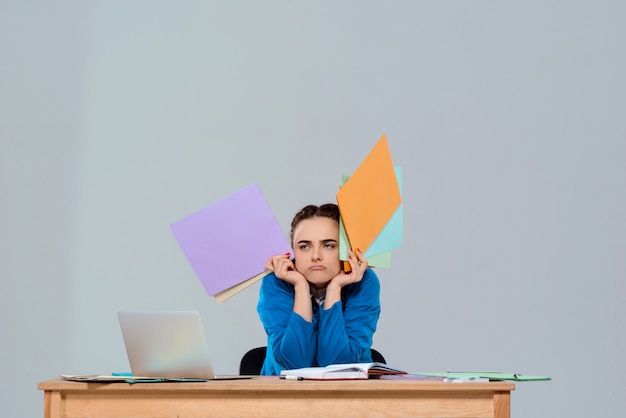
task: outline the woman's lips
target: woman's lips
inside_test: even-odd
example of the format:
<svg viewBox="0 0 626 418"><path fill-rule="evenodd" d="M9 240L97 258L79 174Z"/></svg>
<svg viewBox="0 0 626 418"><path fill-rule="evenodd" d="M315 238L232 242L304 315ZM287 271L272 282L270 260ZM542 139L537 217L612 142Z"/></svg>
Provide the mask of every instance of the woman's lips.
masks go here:
<svg viewBox="0 0 626 418"><path fill-rule="evenodd" d="M325 270L326 268L326 267L319 265L314 265L309 267L309 270L319 271L321 270Z"/></svg>

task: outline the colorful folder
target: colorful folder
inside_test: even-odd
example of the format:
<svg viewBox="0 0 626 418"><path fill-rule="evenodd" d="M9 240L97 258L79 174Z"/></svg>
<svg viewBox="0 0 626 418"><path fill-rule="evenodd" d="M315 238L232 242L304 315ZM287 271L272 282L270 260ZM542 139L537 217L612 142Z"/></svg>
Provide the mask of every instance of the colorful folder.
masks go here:
<svg viewBox="0 0 626 418"><path fill-rule="evenodd" d="M403 224L403 205L402 203L376 238L368 250L364 254L368 261L369 266L388 269L391 267L391 255L390 251L400 247L402 243L403 234L402 230ZM340 219L340 234L339 247L341 260L347 260L350 244L342 222ZM394 168L400 192L402 193L402 171L400 166ZM349 180L349 176L344 175L341 182L344 184Z"/></svg>
<svg viewBox="0 0 626 418"><path fill-rule="evenodd" d="M171 230L178 242L185 256L208 294L215 297L220 302L240 291L266 274L265 265L270 256L292 252L290 245L257 185L253 183L215 203L178 221L170 226Z"/></svg>
<svg viewBox="0 0 626 418"><path fill-rule="evenodd" d="M345 230L345 235L351 248L358 249L365 253L369 262L372 257L383 254L401 245L402 239L402 199L400 190L401 178L401 171L399 167L394 168L385 135L383 135L375 146L350 178L343 185L337 195L337 199L341 216L341 225ZM340 251L341 247L341 233L340 235ZM348 255L344 252L344 258Z"/></svg>

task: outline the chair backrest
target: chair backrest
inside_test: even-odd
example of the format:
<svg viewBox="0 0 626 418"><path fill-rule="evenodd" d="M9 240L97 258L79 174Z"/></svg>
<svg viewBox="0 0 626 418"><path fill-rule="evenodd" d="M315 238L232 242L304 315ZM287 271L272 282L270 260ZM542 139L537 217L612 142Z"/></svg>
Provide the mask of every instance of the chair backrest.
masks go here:
<svg viewBox="0 0 626 418"><path fill-rule="evenodd" d="M245 353L241 360L239 374L242 375L260 375L261 370L265 359L267 346L263 346L254 348Z"/></svg>
<svg viewBox="0 0 626 418"><path fill-rule="evenodd" d="M378 351L375 349L371 348L372 361L375 362L386 364L386 360L382 354Z"/></svg>
<svg viewBox="0 0 626 418"><path fill-rule="evenodd" d="M242 375L260 375L261 370L265 359L267 347L265 346L254 348L245 353L241 360L239 374ZM386 364L386 360L382 354L373 348L371 349L372 361Z"/></svg>

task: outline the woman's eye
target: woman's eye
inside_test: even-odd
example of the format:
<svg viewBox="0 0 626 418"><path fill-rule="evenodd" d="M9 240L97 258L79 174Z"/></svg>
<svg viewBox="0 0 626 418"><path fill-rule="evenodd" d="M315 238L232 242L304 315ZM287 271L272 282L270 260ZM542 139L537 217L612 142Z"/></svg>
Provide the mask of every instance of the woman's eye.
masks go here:
<svg viewBox="0 0 626 418"><path fill-rule="evenodd" d="M301 250L306 250L308 247L308 245L300 245L299 248Z"/></svg>

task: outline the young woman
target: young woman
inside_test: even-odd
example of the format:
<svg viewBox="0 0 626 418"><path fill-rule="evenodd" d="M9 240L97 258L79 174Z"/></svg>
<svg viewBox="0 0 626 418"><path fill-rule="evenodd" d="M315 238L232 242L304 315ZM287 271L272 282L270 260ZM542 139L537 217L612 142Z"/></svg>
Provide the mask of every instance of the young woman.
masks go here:
<svg viewBox="0 0 626 418"><path fill-rule="evenodd" d="M257 310L268 337L266 357L261 375L278 375L281 370L341 363L371 362L371 346L380 311L379 293L380 285L376 275L371 269L359 249L350 250L348 260L351 270L348 274L342 269L343 263L339 258L339 210L336 204L325 204L320 206L310 205L305 207L296 214L291 225L291 244L295 253L293 261L290 254L278 255L268 260L266 268L272 271L262 282Z"/></svg>

